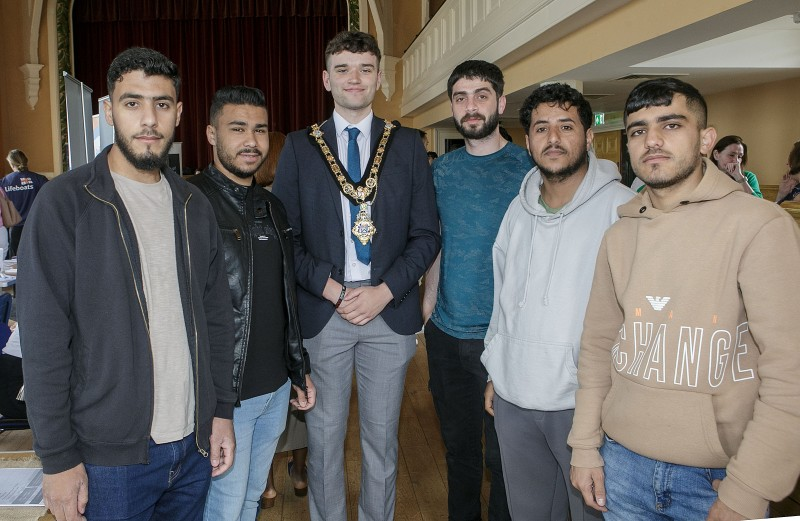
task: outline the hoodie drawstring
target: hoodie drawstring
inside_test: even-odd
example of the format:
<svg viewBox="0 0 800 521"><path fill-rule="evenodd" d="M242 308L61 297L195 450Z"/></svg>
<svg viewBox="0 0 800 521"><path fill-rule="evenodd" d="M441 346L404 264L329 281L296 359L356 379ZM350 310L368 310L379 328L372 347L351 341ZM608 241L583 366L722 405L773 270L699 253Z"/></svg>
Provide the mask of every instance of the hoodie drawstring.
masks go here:
<svg viewBox="0 0 800 521"><path fill-rule="evenodd" d="M549 292L554 275L555 265L562 235L563 228L564 214L559 212L558 217L558 226L555 246L552 249L552 253L548 279L543 298L543 302L545 306L549 306Z"/></svg>
<svg viewBox="0 0 800 521"><path fill-rule="evenodd" d="M524 307L527 301L528 290L531 279L532 258L538 224L538 219L533 215L529 215L529 218L533 220L533 227L529 250L529 255L527 265L527 269L522 300L517 304L520 308Z"/></svg>

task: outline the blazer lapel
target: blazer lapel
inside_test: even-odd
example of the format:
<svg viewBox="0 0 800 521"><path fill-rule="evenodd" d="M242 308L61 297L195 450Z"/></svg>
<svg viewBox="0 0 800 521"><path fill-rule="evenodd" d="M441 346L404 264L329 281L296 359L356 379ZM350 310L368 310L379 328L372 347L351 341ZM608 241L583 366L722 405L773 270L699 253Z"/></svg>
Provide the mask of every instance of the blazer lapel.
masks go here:
<svg viewBox="0 0 800 521"><path fill-rule="evenodd" d="M323 168L327 169L324 173L328 182L326 183L333 200L333 205L336 210L339 219L339 223L343 223L343 215L341 199L341 191L338 183L334 180L326 162L323 159ZM323 139L326 143L335 157L338 159L338 140L336 134L336 127L332 116L319 127L323 133Z"/></svg>

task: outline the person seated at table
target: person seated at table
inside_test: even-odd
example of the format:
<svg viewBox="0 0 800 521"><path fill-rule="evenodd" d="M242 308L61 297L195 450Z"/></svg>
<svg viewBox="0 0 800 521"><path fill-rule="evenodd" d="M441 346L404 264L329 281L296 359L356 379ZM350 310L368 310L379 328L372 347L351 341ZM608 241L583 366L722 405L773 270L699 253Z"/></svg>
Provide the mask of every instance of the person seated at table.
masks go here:
<svg viewBox="0 0 800 521"><path fill-rule="evenodd" d="M747 163L747 146L743 141L741 137L734 135L729 135L720 139L715 145L712 151L712 159L719 169L736 181L742 186L743 190L759 198L763 198L756 175L752 171L742 170Z"/></svg>
<svg viewBox="0 0 800 521"><path fill-rule="evenodd" d="M800 141L794 143L793 147L788 157L787 164L788 170L784 175L779 186L776 202L779 204L786 201L796 202L800 202Z"/></svg>
<svg viewBox="0 0 800 521"><path fill-rule="evenodd" d="M19 337L19 327L14 327L13 331L4 323L0 322L0 342L5 342L0 359L0 415L5 418L18 419L27 419L26 407L24 401L17 399L23 384L22 360Z"/></svg>

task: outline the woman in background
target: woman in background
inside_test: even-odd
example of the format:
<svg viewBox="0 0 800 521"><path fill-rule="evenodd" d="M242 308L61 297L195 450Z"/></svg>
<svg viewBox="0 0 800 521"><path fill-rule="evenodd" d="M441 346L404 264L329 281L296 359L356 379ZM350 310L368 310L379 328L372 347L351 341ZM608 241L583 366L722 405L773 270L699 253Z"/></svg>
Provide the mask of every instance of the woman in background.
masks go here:
<svg viewBox="0 0 800 521"><path fill-rule="evenodd" d="M800 140L793 145L788 158L787 164L788 170L784 175L779 187L776 199L776 203L780 204L785 201L800 202Z"/></svg>
<svg viewBox="0 0 800 521"><path fill-rule="evenodd" d="M719 169L727 174L734 180L740 183L745 191L760 198L763 198L756 175L752 172L743 169L747 162L747 147L740 136L730 135L722 138L717 142L712 151L712 160L715 162Z"/></svg>

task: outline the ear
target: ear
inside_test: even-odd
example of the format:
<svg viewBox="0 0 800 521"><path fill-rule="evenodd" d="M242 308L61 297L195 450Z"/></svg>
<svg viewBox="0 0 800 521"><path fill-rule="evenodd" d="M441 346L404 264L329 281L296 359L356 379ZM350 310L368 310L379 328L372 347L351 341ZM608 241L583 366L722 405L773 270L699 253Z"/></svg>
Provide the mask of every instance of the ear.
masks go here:
<svg viewBox="0 0 800 521"><path fill-rule="evenodd" d="M378 70L376 90L380 90L382 83L384 74L384 70Z"/></svg>
<svg viewBox="0 0 800 521"><path fill-rule="evenodd" d="M712 149L717 139L717 134L716 129L712 127L709 127L700 131L701 137L701 143L700 152L707 156Z"/></svg>
<svg viewBox="0 0 800 521"><path fill-rule="evenodd" d="M592 149L593 139L593 131L591 128L586 131L586 147L587 151L591 150Z"/></svg>
<svg viewBox="0 0 800 521"><path fill-rule="evenodd" d="M526 132L525 138L525 142L526 148L529 152L530 155L532 156L532 155L529 136Z"/></svg>
<svg viewBox="0 0 800 521"><path fill-rule="evenodd" d="M109 125L114 126L113 119L112 111L112 107L110 99L106 99L103 103L103 107L105 119Z"/></svg>
<svg viewBox="0 0 800 521"><path fill-rule="evenodd" d="M177 114L175 126L177 127L179 125L181 118L183 105L182 102L178 102L176 106L177 112Z"/></svg>
<svg viewBox="0 0 800 521"><path fill-rule="evenodd" d="M206 135L208 143L213 146L216 146L216 138L215 129L212 125L208 124L206 128Z"/></svg>
<svg viewBox="0 0 800 521"><path fill-rule="evenodd" d="M504 113L506 106L506 102L507 102L505 94L498 99L498 114L502 115Z"/></svg>
<svg viewBox="0 0 800 521"><path fill-rule="evenodd" d="M322 73L322 79L325 90L329 92L331 91L330 78L330 76L327 70L323 70Z"/></svg>
<svg viewBox="0 0 800 521"><path fill-rule="evenodd" d="M720 154L719 153L717 150L713 150L712 152L712 156L713 160L718 161L719 159Z"/></svg>

